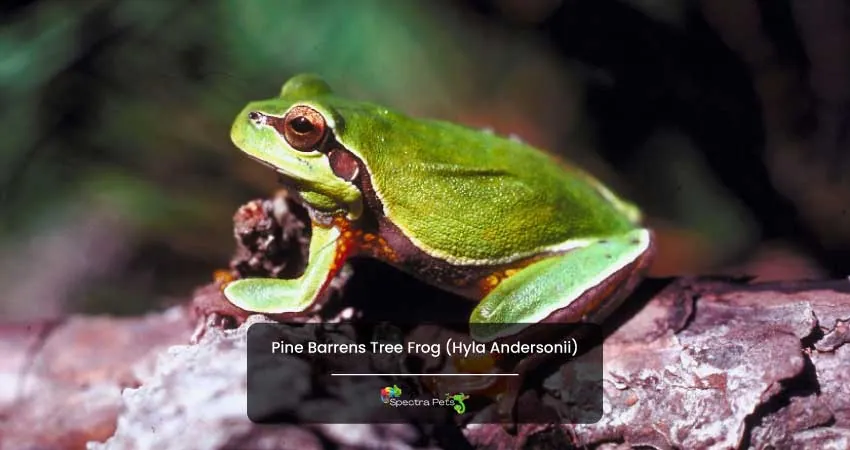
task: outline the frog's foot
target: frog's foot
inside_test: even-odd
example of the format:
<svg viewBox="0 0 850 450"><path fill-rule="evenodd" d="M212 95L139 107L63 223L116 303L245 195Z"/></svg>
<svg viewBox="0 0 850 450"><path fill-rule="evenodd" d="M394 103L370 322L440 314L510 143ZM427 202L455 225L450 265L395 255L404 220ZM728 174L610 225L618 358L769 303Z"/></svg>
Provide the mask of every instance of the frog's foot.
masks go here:
<svg viewBox="0 0 850 450"><path fill-rule="evenodd" d="M472 336L475 340L488 342L508 338L514 338L532 328L534 324L553 323L599 322L604 319L602 312L609 313L624 299L646 268L651 252L651 232L644 229L637 229L619 236L602 238L570 251L534 262L499 282L474 309L470 318Z"/></svg>
<svg viewBox="0 0 850 450"><path fill-rule="evenodd" d="M340 246L344 248L348 241L340 240L341 232L337 226L321 226L314 224L310 244L310 253L309 262L303 274L296 278L289 279L271 278L246 278L232 281L226 284L222 291L226 300L239 309L267 315L305 315L312 309L318 308L327 298L332 281L342 268L342 261L347 254L344 250L337 251Z"/></svg>
<svg viewBox="0 0 850 450"><path fill-rule="evenodd" d="M604 238L562 254L535 262L503 280L477 305L470 318L470 329L475 340L487 342L507 340L511 342L545 340L557 327L536 326L540 324L592 322L599 324L618 306L633 289L651 259L651 232L644 229L637 229L623 235ZM499 401L498 413L503 421L515 425L517 402L526 374L544 362L546 355L525 357L514 368L515 377L509 377L507 390Z"/></svg>

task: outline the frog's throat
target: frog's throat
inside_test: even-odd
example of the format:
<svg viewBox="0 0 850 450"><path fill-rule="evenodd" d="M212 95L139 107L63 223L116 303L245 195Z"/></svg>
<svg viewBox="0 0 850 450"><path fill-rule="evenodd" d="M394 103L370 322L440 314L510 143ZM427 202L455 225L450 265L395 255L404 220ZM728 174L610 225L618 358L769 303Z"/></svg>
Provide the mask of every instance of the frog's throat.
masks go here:
<svg viewBox="0 0 850 450"><path fill-rule="evenodd" d="M351 190L339 196L335 195L337 191L322 184L296 176L278 168L274 168L279 177L279 183L295 192L300 203L309 210L326 215L334 215L343 212L350 221L358 220L363 214L363 199L359 188L351 183Z"/></svg>

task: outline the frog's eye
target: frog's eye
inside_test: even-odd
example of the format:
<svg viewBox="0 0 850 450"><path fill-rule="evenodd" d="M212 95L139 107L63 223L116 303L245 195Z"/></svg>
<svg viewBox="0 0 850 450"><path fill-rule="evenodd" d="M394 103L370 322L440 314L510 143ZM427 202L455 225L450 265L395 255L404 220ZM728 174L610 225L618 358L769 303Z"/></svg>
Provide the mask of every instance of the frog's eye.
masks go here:
<svg viewBox="0 0 850 450"><path fill-rule="evenodd" d="M290 146L295 149L301 151L312 151L322 142L326 134L327 125L325 119L318 111L306 106L294 106L286 115L282 120L278 120L271 124L285 139Z"/></svg>

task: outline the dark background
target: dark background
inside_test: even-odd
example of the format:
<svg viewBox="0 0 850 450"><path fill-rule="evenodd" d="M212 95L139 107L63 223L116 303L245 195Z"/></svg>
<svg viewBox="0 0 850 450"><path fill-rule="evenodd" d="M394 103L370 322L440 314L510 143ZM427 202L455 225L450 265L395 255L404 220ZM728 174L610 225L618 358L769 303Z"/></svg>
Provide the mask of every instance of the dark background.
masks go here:
<svg viewBox="0 0 850 450"><path fill-rule="evenodd" d="M1 2L0 17L0 280L4 315L17 319L60 315L69 311L134 313L183 301L194 287L208 282L214 269L226 266L233 248L231 215L240 204L275 191L275 175L238 152L227 138L231 121L247 101L274 96L288 76L305 71L320 73L342 95L386 104L414 115L443 118L512 135L575 161L642 205L659 234L661 253L653 274L746 273L767 280L846 276L850 269L848 124L850 120L850 6L842 0L668 0L443 0L439 1L253 0L45 0Z"/></svg>

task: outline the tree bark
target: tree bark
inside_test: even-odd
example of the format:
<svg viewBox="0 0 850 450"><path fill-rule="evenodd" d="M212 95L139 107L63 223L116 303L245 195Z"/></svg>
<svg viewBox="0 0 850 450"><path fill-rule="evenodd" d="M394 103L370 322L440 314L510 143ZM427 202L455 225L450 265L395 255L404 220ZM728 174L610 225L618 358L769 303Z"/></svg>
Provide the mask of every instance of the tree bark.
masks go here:
<svg viewBox="0 0 850 450"><path fill-rule="evenodd" d="M742 279L697 278L647 281L606 324L609 330L603 345L603 390L605 413L597 424L522 425L513 436L498 425L455 426L389 425L255 425L246 417L246 329L252 324L270 319L254 315L234 330L211 326L196 344L189 341L198 318L193 309L222 302L221 280L196 290L191 304L136 318L74 316L48 323L3 325L1 370L3 378L0 448L82 448L91 440L91 448L178 449L277 448L369 447L381 444L401 448L502 448L645 446L660 448L850 448L850 291L849 280L753 284ZM251 231L262 227L267 234L242 231L242 252L233 260L236 273L248 266L281 273L268 259L293 241L303 243L303 230L281 235L280 224L293 219L285 214L271 222L257 219L275 210L273 202L254 202ZM344 305L369 304L367 293L388 289L407 301L431 290L406 278L392 281L392 268L365 268L378 271L383 283L343 289L335 302ZM292 406L295 411L338 394L327 392ZM309 384L315 373L305 370L291 375ZM245 242L265 242L261 255L245 246ZM413 302L399 309L409 313ZM558 390L558 383L543 390Z"/></svg>

